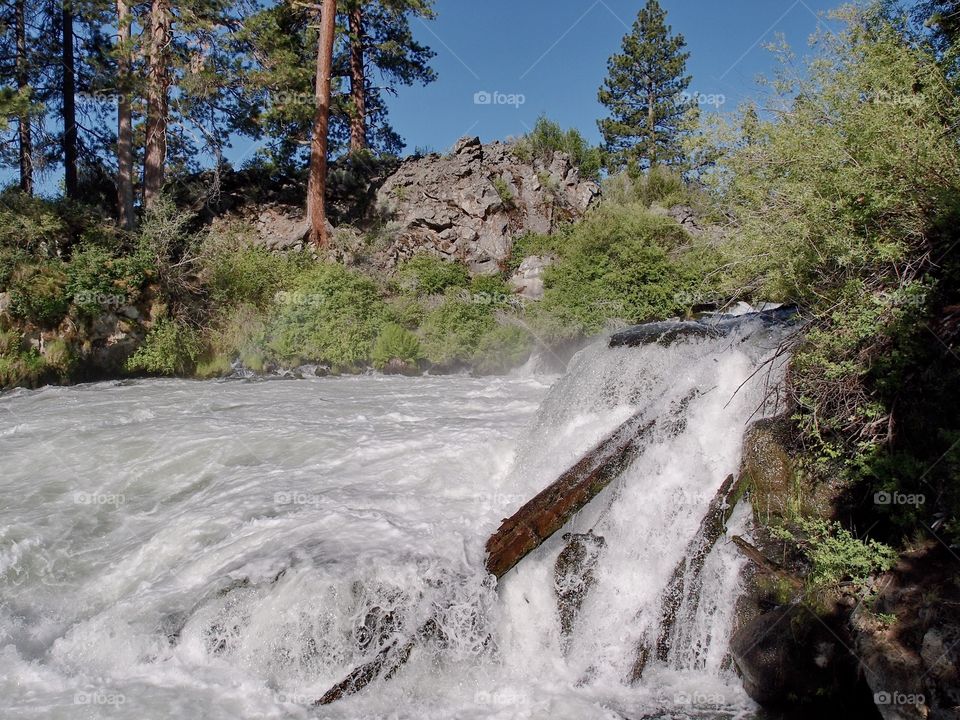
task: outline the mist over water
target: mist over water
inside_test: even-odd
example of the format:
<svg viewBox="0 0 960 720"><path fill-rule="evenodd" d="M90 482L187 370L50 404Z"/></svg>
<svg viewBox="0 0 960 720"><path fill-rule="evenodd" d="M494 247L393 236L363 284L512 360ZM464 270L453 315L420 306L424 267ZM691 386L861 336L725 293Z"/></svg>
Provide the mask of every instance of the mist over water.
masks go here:
<svg viewBox="0 0 960 720"><path fill-rule="evenodd" d="M723 537L703 566L702 591L683 605L667 661L651 660L639 684L626 682L640 646L656 640L662 592L722 480L738 467L743 429L770 408L762 401L779 368L758 369L780 340L776 330L612 351L600 342L577 355L566 377L523 375L501 378L372 376L260 382L139 381L13 392L0 399L0 717L27 718L532 718L747 717L754 712L726 658L742 560ZM554 585L554 563L564 543L559 532L497 584L483 572L483 544L499 524L625 419L641 408L657 426L625 473L564 528L564 532L593 532L606 538L591 587L569 638L561 636ZM310 703L393 637L407 637L432 618L441 632L419 643L405 666L389 681L379 680L354 697L315 710ZM749 507L737 508L728 532L749 533Z"/></svg>

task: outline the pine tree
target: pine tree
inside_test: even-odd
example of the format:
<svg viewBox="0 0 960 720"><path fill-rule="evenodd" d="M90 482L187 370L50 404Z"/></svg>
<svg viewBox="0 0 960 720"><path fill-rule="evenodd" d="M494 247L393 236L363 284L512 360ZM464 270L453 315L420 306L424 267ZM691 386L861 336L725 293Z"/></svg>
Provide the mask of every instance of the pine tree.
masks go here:
<svg viewBox="0 0 960 720"><path fill-rule="evenodd" d="M321 12L317 54L315 90L316 104L311 145L311 153L307 199L307 207L311 225L311 239L319 247L325 247L329 244L325 201L328 159L328 130L330 110L333 52L335 40L337 0L323 0Z"/></svg>
<svg viewBox="0 0 960 720"><path fill-rule="evenodd" d="M686 66L689 55L685 50L686 44L682 35L673 35L666 21L667 14L656 0L648 0L647 4L639 13L631 32L623 38L621 54L613 55L608 62L608 76L599 92L599 99L611 115L598 123L605 140L605 148L612 168L635 164L642 168L649 168L659 165L682 165L684 158L681 140L694 105L685 93L691 81Z"/></svg>

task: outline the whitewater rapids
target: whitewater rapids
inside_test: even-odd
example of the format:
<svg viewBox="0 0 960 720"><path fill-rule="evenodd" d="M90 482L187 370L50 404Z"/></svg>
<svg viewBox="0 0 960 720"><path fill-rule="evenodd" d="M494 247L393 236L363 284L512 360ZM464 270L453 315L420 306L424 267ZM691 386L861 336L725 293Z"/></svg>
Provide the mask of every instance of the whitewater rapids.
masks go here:
<svg viewBox="0 0 960 720"><path fill-rule="evenodd" d="M251 382L134 381L6 393L0 402L0 718L463 718L532 718L751 717L756 713L729 664L727 648L743 561L723 537L705 563L701 596L681 609L680 630L667 662L652 661L638 686L626 682L639 644L656 636L661 593L720 483L739 466L742 433L752 419L772 410L764 400L779 371L775 364L756 372L781 339L776 331L611 351L601 342L578 354L564 378L520 373L506 378L372 376ZM606 537L595 580L568 643L561 640L552 568L563 543L557 534L497 585L483 573L483 543L502 521L638 408L659 419L657 431L627 471L564 529ZM409 633L434 617L443 635L421 643L392 680L378 680L356 696L319 709L310 704L393 633ZM731 521L729 533L749 533L749 507L741 505Z"/></svg>

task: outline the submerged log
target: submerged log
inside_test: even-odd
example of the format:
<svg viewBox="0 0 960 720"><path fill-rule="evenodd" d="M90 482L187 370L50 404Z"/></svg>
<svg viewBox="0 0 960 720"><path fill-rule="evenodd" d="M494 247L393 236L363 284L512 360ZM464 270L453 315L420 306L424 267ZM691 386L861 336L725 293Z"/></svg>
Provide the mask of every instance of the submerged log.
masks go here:
<svg viewBox="0 0 960 720"><path fill-rule="evenodd" d="M800 310L795 306L789 305L773 309L747 313L738 316L722 315L696 320L652 322L632 327L613 335L609 342L609 347L635 347L656 343L663 345L669 345L682 338L693 337L719 338L725 336L749 322L757 321L764 326L769 326L788 323L797 319Z"/></svg>
<svg viewBox="0 0 960 720"><path fill-rule="evenodd" d="M699 590L700 574L709 554L722 534L739 498L742 480L731 474L725 480L715 494L697 531L686 547L683 559L678 562L662 596L659 632L656 644L656 658L661 661L667 660L671 638L684 597ZM636 657L629 679L632 684L640 680L651 654L651 648L642 641L636 650ZM690 588L684 581L690 577Z"/></svg>
<svg viewBox="0 0 960 720"><path fill-rule="evenodd" d="M625 422L555 481L503 522L498 530L486 542L487 558L486 567L489 573L499 579L567 523L569 519L621 474L638 448L638 441L652 430L657 422L644 420L642 413L638 412Z"/></svg>

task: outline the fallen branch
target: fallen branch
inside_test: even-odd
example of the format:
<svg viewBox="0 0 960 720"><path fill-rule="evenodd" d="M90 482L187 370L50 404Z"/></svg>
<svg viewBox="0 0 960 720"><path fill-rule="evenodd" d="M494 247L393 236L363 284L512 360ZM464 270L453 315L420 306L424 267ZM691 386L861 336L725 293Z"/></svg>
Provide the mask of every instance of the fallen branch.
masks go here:
<svg viewBox="0 0 960 720"><path fill-rule="evenodd" d="M790 584L792 588L798 589L802 586L802 582L783 569L779 564L768 558L757 548L739 536L734 536L730 539L746 557L764 572Z"/></svg>

